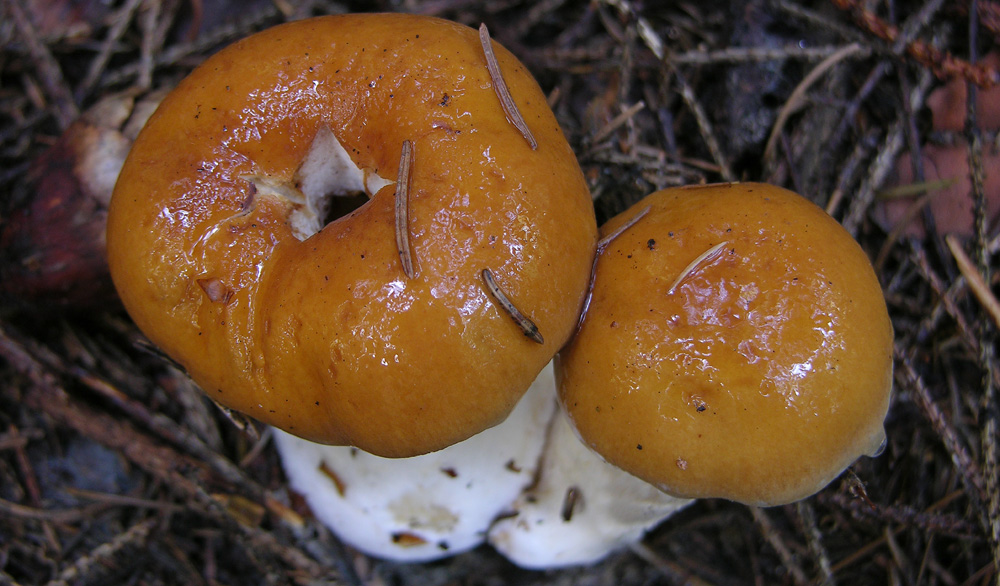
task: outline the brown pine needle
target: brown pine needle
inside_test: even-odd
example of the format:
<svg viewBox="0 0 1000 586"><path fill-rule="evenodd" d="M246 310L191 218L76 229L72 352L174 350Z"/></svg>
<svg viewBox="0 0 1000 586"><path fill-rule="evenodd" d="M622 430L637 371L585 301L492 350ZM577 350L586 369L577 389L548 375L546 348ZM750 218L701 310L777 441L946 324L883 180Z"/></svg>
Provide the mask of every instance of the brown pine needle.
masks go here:
<svg viewBox="0 0 1000 586"><path fill-rule="evenodd" d="M400 160L396 184L395 203L395 232L397 247L404 273L410 280L416 276L409 238L408 211L408 194L411 175L411 166L413 155L412 143L408 140L404 140Z"/></svg>
<svg viewBox="0 0 1000 586"><path fill-rule="evenodd" d="M700 255L683 269L667 291L667 295L671 295L684 279L700 267L699 266L713 257L723 248L728 245L728 241L723 241L713 246Z"/></svg>
<svg viewBox="0 0 1000 586"><path fill-rule="evenodd" d="M526 337L539 344L544 344L544 339L535 323L521 312L517 308L510 300L506 293L496 282L490 269L487 268L482 270L482 278L488 290L500 307L506 311L520 328Z"/></svg>
<svg viewBox="0 0 1000 586"><path fill-rule="evenodd" d="M581 502L582 500L582 492L577 486L571 486L566 491L562 505L561 512L561 517L565 523L571 521L574 511Z"/></svg>
<svg viewBox="0 0 1000 586"><path fill-rule="evenodd" d="M616 116L601 129L596 133L591 142L595 144L601 142L635 116L636 114L645 109L646 105L644 101L640 101L627 108L622 112Z"/></svg>
<svg viewBox="0 0 1000 586"><path fill-rule="evenodd" d="M945 240L957 264L960 271L965 277L972 292L989 314L995 323L1000 327L1000 303L994 295L973 262L953 235L947 235Z"/></svg>
<svg viewBox="0 0 1000 586"><path fill-rule="evenodd" d="M479 29L479 35L493 87L500 101L503 110L508 120L526 139L532 150L536 150L538 145L536 140L528 127L510 93L501 71L493 49L490 35L487 27L484 22Z"/></svg>
<svg viewBox="0 0 1000 586"><path fill-rule="evenodd" d="M646 206L636 214L612 232L599 240L596 247L596 251L592 266L587 294L583 303L577 326L577 331L581 327L589 309L593 294L593 288L595 283L597 264L601 254L614 240L641 220L651 210L651 206Z"/></svg>
<svg viewBox="0 0 1000 586"><path fill-rule="evenodd" d="M823 75L837 64L855 54L864 51L863 47L856 43L852 43L835 52L818 64L799 84L794 90L779 112L766 144L763 157L765 161L773 159L779 136L789 118L804 105L807 92Z"/></svg>
<svg viewBox="0 0 1000 586"><path fill-rule="evenodd" d="M598 255L613 241L623 233L632 227L646 215L650 212L651 206L646 206L630 219L624 223L613 232L600 239L597 245L597 253Z"/></svg>

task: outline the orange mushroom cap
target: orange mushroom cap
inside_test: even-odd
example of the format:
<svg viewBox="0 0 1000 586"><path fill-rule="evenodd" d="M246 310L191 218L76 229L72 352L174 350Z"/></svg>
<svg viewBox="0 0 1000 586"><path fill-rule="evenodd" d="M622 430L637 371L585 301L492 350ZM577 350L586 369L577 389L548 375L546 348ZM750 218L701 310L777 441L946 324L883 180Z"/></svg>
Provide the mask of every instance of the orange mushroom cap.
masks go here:
<svg viewBox="0 0 1000 586"><path fill-rule="evenodd" d="M884 439L883 420L887 410L892 372L892 330L878 280L863 250L839 224L814 204L787 190L763 184L744 183L668 189L649 196L602 227L609 235L648 206L648 213L607 245L597 259L591 303L577 335L558 358L560 397L582 439L609 461L673 495L687 497L719 497L756 505L775 505L801 499L818 491L861 455L877 453Z"/></svg>
<svg viewBox="0 0 1000 586"><path fill-rule="evenodd" d="M397 14L367 14L315 18L282 25L244 39L205 61L166 98L136 141L122 171L110 205L107 238L111 275L129 313L151 340L182 365L213 399L299 436L322 443L353 445L383 457L410 456L444 448L503 420L545 364L572 334L589 278L597 230L588 189L573 154L533 77L507 50L494 45L498 63L515 102L537 141L537 150L506 120L476 31L441 19ZM331 192L365 190L370 199L351 213L324 225L307 200L324 181ZM415 268L412 277L405 275L397 242L396 182L404 141L412 145L405 229ZM527 338L483 280L484 268L545 337L542 344ZM327 153L353 167L351 187L334 185L342 170L327 167ZM302 231L312 221L318 232Z"/></svg>

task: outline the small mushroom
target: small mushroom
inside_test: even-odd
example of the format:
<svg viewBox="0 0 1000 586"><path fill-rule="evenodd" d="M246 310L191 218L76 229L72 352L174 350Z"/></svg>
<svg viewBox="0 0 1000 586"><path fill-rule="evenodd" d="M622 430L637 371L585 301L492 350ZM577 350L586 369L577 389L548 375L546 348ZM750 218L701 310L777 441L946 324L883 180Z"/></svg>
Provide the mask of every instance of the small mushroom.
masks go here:
<svg viewBox="0 0 1000 586"><path fill-rule="evenodd" d="M303 496L316 517L350 545L372 556L399 561L427 561L466 551L484 542L490 524L501 515L534 478L548 423L556 407L551 364L547 365L505 422L441 451L409 458L395 459L381 458L355 448L317 444L275 429L275 441L292 489Z"/></svg>
<svg viewBox="0 0 1000 586"><path fill-rule="evenodd" d="M863 250L839 224L814 204L787 190L763 184L743 183L672 189L654 193L603 226L608 234L648 206L650 212L605 247L597 260L591 302L577 334L557 360L560 399L581 438L607 460L674 496L691 498L722 498L760 506L788 503L815 494L860 456L877 454L885 438L883 427L892 381L892 330L879 282Z"/></svg>

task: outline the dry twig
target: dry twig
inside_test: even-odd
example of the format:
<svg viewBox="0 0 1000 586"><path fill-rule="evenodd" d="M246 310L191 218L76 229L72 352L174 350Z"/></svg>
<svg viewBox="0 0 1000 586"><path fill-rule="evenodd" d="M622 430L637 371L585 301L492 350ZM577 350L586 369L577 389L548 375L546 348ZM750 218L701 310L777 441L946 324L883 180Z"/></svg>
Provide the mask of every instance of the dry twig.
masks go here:
<svg viewBox="0 0 1000 586"><path fill-rule="evenodd" d="M54 113L62 129L67 128L72 121L79 115L79 109L65 80L60 66L49 49L39 37L35 27L31 22L22 3L17 0L6 0L4 4L28 50L41 81L54 105Z"/></svg>
<svg viewBox="0 0 1000 586"><path fill-rule="evenodd" d="M395 192L395 233L397 248L404 273L408 279L413 279L416 275L412 249L410 243L409 212L409 189L412 171L413 149L410 140L403 140Z"/></svg>
<svg viewBox="0 0 1000 586"><path fill-rule="evenodd" d="M482 270L481 276L488 291L503 311L509 315L522 331L526 337L539 344L544 344L544 339L535 323L518 309L510 299L508 295L495 280L492 271L488 268Z"/></svg>
<svg viewBox="0 0 1000 586"><path fill-rule="evenodd" d="M945 79L959 77L984 88L993 86L1000 82L1000 72L986 65L970 63L919 39L915 39L904 43L906 52L919 62L932 70L940 78ZM844 10L850 10L861 24L870 32L884 41L895 44L900 40L901 36L899 28L888 23L873 13L858 0L833 0L835 5Z"/></svg>
<svg viewBox="0 0 1000 586"><path fill-rule="evenodd" d="M487 66L492 82L493 87L508 120L522 135L533 151L538 148L537 142L520 112L510 93L495 55L487 26L483 23L479 28L479 35Z"/></svg>

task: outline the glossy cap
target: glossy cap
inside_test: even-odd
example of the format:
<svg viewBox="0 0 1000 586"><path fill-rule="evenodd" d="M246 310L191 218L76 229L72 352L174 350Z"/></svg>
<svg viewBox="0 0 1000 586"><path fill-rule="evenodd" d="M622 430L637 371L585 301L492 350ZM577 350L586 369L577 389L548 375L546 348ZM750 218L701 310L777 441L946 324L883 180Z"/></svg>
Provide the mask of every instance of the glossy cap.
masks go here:
<svg viewBox="0 0 1000 586"><path fill-rule="evenodd" d="M242 40L210 57L167 97L137 139L121 173L110 205L107 238L111 274L128 312L149 338L182 365L212 399L309 440L357 447L385 457L411 456L445 448L503 420L542 368L573 333L588 284L597 232L590 195L576 159L534 78L506 49L493 45L502 75L538 145L535 149L505 116L476 30L444 20L401 14L365 14L313 18L281 25ZM415 271L408 277L401 263L395 187L405 141L412 145L405 227ZM513 305L536 325L545 342L529 340L482 278L488 268ZM320 198L360 192L369 197L361 207L327 224Z"/></svg>
<svg viewBox="0 0 1000 586"><path fill-rule="evenodd" d="M559 357L560 397L582 439L609 461L675 496L724 498L755 505L775 505L798 500L817 492L860 456L875 454L882 443L892 375L892 331L880 285L863 250L840 225L817 206L788 190L761 184L743 183L672 189L654 193L603 226L608 235L649 206L649 213L607 245L598 258L591 302L578 334Z"/></svg>

